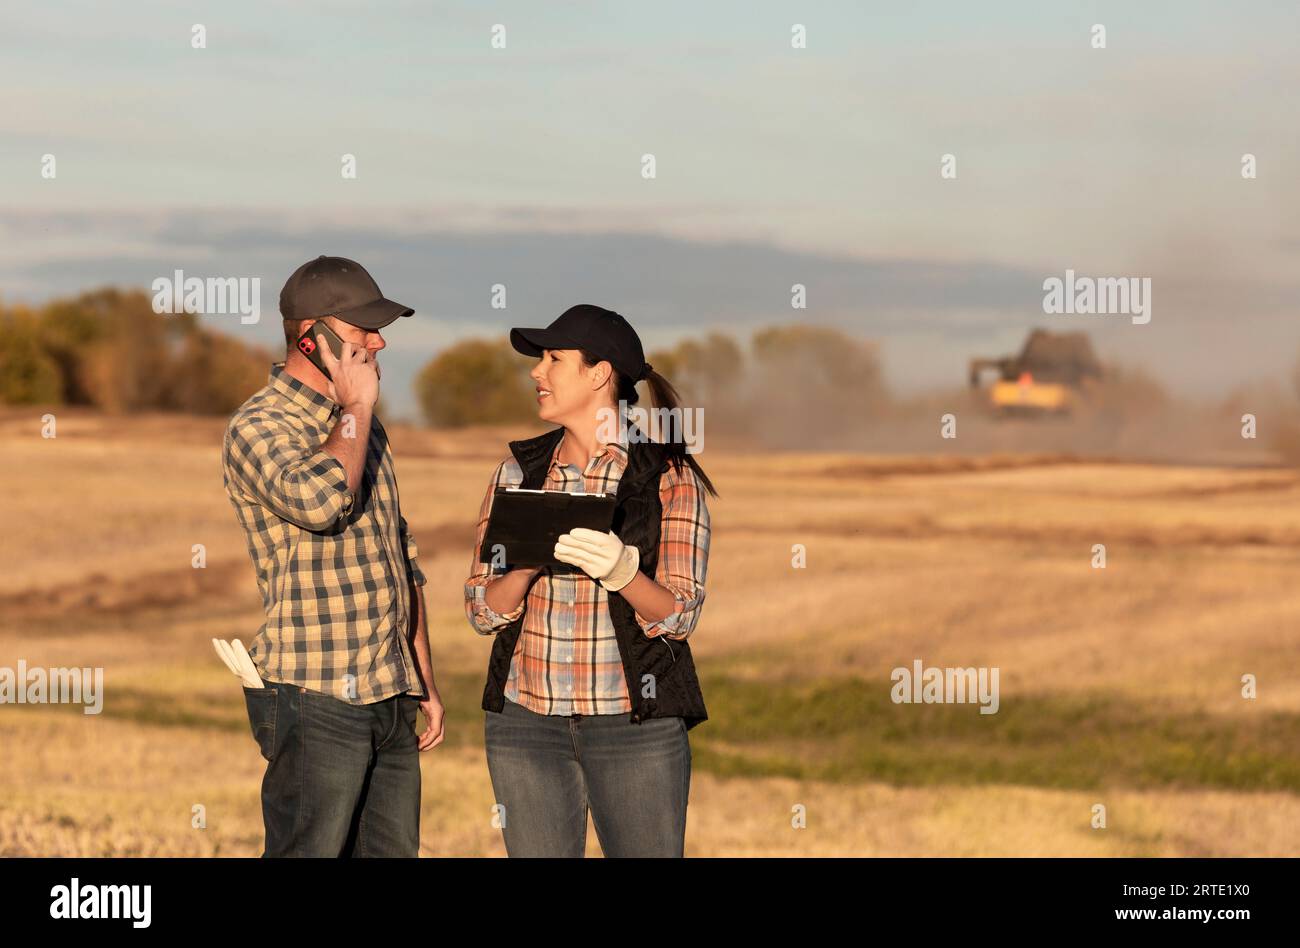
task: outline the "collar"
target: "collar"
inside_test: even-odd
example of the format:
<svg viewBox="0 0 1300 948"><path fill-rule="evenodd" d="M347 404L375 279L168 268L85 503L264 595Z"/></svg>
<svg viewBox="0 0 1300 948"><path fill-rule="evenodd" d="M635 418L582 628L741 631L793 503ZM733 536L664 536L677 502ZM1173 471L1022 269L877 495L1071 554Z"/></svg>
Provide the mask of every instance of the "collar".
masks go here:
<svg viewBox="0 0 1300 948"><path fill-rule="evenodd" d="M620 427L617 440L601 444L588 463L602 457L608 453L613 461L622 464L625 468L628 461L628 439L626 430ZM564 440L563 435L556 443L547 469L548 473L555 465L560 464L559 455Z"/></svg>
<svg viewBox="0 0 1300 948"><path fill-rule="evenodd" d="M271 387L300 410L323 424L328 423L340 410L340 406L336 402L306 385L288 373L283 362L277 362L272 365L269 381Z"/></svg>

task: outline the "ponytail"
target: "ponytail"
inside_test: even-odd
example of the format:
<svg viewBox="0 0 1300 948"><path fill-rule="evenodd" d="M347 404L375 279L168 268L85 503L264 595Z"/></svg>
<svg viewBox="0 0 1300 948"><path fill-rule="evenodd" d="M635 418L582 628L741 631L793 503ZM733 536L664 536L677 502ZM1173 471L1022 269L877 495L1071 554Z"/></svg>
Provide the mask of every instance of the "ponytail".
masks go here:
<svg viewBox="0 0 1300 948"><path fill-rule="evenodd" d="M710 496L717 497L717 491L693 455L686 452L684 433L680 429L682 413L671 411L680 407L680 396L669 380L654 370L647 361L643 379L647 384L655 408L668 410L668 429L664 445L670 463L679 473L683 465L688 466L696 475ZM635 380L614 368L617 385L616 400L631 406L636 404L639 398ZM585 364L590 367L599 363L600 358L584 350L580 350Z"/></svg>

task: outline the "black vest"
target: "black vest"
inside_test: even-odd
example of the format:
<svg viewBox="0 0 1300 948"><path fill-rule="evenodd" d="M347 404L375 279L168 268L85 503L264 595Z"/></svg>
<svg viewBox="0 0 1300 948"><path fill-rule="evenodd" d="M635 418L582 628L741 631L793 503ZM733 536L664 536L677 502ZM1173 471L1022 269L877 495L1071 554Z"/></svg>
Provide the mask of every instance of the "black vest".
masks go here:
<svg viewBox="0 0 1300 948"><path fill-rule="evenodd" d="M688 729L708 719L688 642L647 636L635 619L635 609L617 592L608 592L608 604L632 706L630 721L636 724L647 718L681 716ZM645 441L636 429L629 425L628 462L617 489L617 502L612 529L625 544L637 547L640 553L639 569L653 580L658 558L662 509L659 494L659 481L670 460L662 444ZM497 632L491 653L482 705L485 710L500 712L504 705L504 689L524 619L523 615ZM565 432L561 427L534 438L511 442L509 446L524 475L522 488L539 489L543 486L553 452Z"/></svg>

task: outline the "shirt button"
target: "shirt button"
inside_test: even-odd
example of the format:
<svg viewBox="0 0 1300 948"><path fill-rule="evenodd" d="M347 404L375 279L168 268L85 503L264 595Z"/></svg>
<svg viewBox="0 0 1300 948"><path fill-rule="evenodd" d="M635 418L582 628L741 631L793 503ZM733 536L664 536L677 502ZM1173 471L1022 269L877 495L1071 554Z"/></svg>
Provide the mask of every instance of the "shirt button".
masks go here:
<svg viewBox="0 0 1300 948"><path fill-rule="evenodd" d="M574 660L573 659L571 655L567 655L565 658L566 662L570 663Z"/></svg>

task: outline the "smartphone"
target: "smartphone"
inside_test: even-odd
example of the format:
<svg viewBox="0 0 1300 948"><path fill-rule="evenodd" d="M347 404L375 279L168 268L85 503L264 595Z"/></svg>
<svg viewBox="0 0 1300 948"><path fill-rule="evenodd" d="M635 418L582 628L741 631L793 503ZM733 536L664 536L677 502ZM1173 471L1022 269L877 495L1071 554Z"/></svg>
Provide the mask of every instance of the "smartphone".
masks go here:
<svg viewBox="0 0 1300 948"><path fill-rule="evenodd" d="M307 328L297 341L297 347L328 379L332 379L322 357L316 335L320 334L324 336L336 359L341 358L343 341L328 325L323 322L317 321Z"/></svg>

